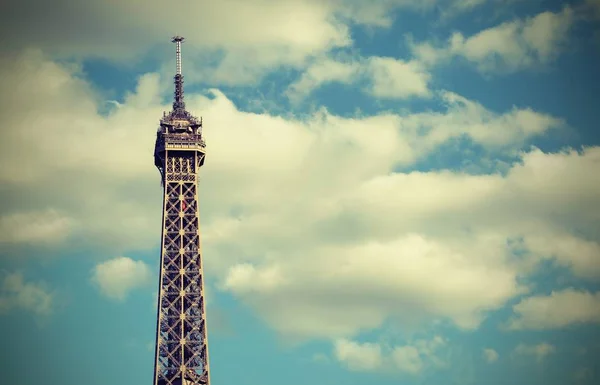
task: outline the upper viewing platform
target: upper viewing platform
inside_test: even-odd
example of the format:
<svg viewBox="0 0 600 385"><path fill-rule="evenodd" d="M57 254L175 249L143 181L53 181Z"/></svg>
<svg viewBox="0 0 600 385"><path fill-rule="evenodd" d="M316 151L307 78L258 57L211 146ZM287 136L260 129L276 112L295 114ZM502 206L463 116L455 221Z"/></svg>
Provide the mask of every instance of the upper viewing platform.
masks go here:
<svg viewBox="0 0 600 385"><path fill-rule="evenodd" d="M157 139L155 152L160 152L166 150L174 150L178 149L185 150L198 150L204 152L206 145L202 136L202 120L197 120L194 116L189 119L173 119L172 114L169 115L165 114L157 133Z"/></svg>

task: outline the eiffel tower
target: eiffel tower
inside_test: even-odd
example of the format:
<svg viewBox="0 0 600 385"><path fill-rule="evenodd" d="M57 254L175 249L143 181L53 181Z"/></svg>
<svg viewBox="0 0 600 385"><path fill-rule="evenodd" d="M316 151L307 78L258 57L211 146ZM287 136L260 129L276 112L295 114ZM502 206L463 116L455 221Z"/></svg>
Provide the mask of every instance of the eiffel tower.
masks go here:
<svg viewBox="0 0 600 385"><path fill-rule="evenodd" d="M172 111L163 114L157 134L154 157L156 166L160 172L162 185L164 189L161 252L161 261L155 350L154 385L186 385L209 384L209 367L206 317L204 295L204 275L200 239L198 192L199 170L205 159L205 144L202 133L202 120L191 115L185 108L181 64L181 45L184 40L180 35L171 39L176 45L176 67L174 101Z"/></svg>

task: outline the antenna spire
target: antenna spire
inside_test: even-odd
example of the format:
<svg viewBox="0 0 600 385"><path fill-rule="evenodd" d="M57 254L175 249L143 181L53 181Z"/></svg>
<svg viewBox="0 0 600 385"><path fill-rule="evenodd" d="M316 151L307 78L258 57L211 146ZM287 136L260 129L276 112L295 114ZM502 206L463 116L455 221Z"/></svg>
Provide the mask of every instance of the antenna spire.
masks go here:
<svg viewBox="0 0 600 385"><path fill-rule="evenodd" d="M180 36L175 36L172 38L172 42L176 43L176 74L174 78L175 82L175 87L173 107L174 111L185 111L184 95L183 86L182 64L181 59L181 44L184 40L184 37Z"/></svg>

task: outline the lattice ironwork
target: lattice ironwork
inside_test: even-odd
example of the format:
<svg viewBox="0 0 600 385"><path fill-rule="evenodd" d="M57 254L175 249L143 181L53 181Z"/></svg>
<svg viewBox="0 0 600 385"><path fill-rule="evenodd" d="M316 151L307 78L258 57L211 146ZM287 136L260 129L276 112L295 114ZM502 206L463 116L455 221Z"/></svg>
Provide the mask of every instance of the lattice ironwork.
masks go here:
<svg viewBox="0 0 600 385"><path fill-rule="evenodd" d="M184 107L183 100L183 92L177 92L173 111L161 119L155 149L155 163L161 174L162 184L164 188L162 241L155 357L154 385L187 385L210 384L207 331L204 297L204 274L200 240L198 198L198 170L204 164L205 145L202 135L202 121L192 117L187 111L176 111ZM177 43L177 68L176 83L180 80L177 75L181 76L180 42L184 39L176 36L173 41Z"/></svg>

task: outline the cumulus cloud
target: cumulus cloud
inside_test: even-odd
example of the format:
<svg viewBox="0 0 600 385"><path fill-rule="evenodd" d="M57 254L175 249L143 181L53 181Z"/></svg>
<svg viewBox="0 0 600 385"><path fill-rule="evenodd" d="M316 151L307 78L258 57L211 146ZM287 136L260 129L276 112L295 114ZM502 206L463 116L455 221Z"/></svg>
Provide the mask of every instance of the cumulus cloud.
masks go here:
<svg viewBox="0 0 600 385"><path fill-rule="evenodd" d="M538 362L542 362L547 356L556 352L556 348L554 346L544 342L536 345L520 344L514 349L513 355L527 355L535 357Z"/></svg>
<svg viewBox="0 0 600 385"><path fill-rule="evenodd" d="M545 237L549 239L568 230L567 222L579 229L594 221L597 213L583 213L594 205L592 194L600 185L597 180L590 183L590 188L563 189L565 181L575 178L579 170L594 165L598 151L594 149L583 154L571 153L548 155L536 150L523 156L523 164L514 166L506 177L455 175L449 172L396 174L374 178L349 191L333 206L319 206L332 211L325 219L323 209L312 233L304 223L306 217L294 209L290 215L300 227L292 229L271 227L270 239L287 239L295 248L282 249L280 244L271 242L270 253L263 258L253 258L257 277L227 288L255 306L265 318L282 332L319 335L347 335L358 329L378 327L387 318L414 316L445 317L466 328L476 327L488 309L501 307L505 300L525 290L516 283L516 277L531 270L537 261L552 255L531 250L527 258L515 258L512 253L521 249L522 244L507 242L512 239ZM240 242L246 236L244 251L249 258L262 250L257 237L266 230L265 218L248 216L226 227L221 223L219 236L209 231L206 238L215 245L228 239ZM258 296L247 286L258 280L259 272L277 266L280 283L269 292L264 291ZM573 267L574 274L581 271L581 258L563 258L562 264ZM306 249L309 239L336 244ZM557 160L562 166L554 168L542 167ZM286 215L273 223L286 223ZM465 230L477 224L479 231ZM553 201L554 211L546 210ZM600 259L594 258L595 267Z"/></svg>
<svg viewBox="0 0 600 385"><path fill-rule="evenodd" d="M485 360L489 363L492 363L497 361L499 357L499 355L496 350L489 348L487 348L483 350L483 356Z"/></svg>
<svg viewBox="0 0 600 385"><path fill-rule="evenodd" d="M452 2L450 8L455 10L458 11L464 11L473 9L483 4L487 0L457 0Z"/></svg>
<svg viewBox="0 0 600 385"><path fill-rule="evenodd" d="M39 51L29 51L22 55L3 59L1 71L16 75L2 77L2 107L11 130L2 131L2 163L11 165L0 170L0 179L7 188L2 192L4 200L11 202L12 210L3 213L2 223L11 239L23 239L41 232L57 239L69 230L90 240L99 240L96 246L151 247L159 240L160 196L157 174L151 165L153 130L162 111L169 108L160 104L159 77L154 73L140 77L137 89L128 95L119 108L106 116L99 115L97 105L102 102L87 83L82 80L77 68L64 67L48 60ZM528 110L519 110L503 115L493 114L478 104L448 93L442 95L448 106L448 112L403 116L388 115L355 119L345 119L319 112L307 122L240 112L224 95L215 92L216 99L195 98L191 109L203 112L212 126L213 170L230 178L219 178L220 183L250 183L259 179L272 184L274 174L284 175L291 169L310 168L311 189L337 167L357 167L351 152L343 143L350 140L361 148L368 162L361 162L358 177L363 178L370 173L389 170L395 162L408 164L450 138L466 134L487 145L509 145L531 135L539 134L558 124L554 118ZM265 179L252 176L243 169L249 165L244 159L252 153L251 148L263 148L261 156L254 159L252 169ZM35 146L36 151L16 162L19 147ZM239 194L224 185L213 190L233 198ZM243 201L252 196L256 187L244 188ZM336 153L339 164L329 163L329 156ZM28 120L18 119L19 116L30 116ZM397 135L398 128L404 131L403 135ZM276 183L289 183L280 179Z"/></svg>
<svg viewBox="0 0 600 385"><path fill-rule="evenodd" d="M16 309L20 309L28 311L40 316L44 316L49 314L53 311L54 295L43 282L27 282L21 273L16 272L11 274L4 274L0 288L0 313L4 313Z"/></svg>
<svg viewBox="0 0 600 385"><path fill-rule="evenodd" d="M294 102L298 102L307 96L314 90L325 84L336 82L348 84L354 82L358 77L361 66L359 62L348 62L338 61L328 58L318 61L308 67L298 80L290 85L286 93L288 97Z"/></svg>
<svg viewBox="0 0 600 385"><path fill-rule="evenodd" d="M350 28L356 26L371 28L388 28L393 24L395 11L424 12L434 10L438 0L383 0L367 3L355 0L285 0L274 2L270 0L222 0L217 2L206 0L179 0L176 4L163 0L88 1L84 4L75 6L70 2L62 0L54 1L51 6L44 1L26 0L9 4L0 17L0 32L4 35L15 30L22 30L2 47L12 53L24 47L34 47L60 57L97 57L132 65L149 56L164 57L166 45L157 46L156 42L165 41L174 33L173 26L165 21L165 15L178 14L177 32L187 38L184 55L187 82L203 81L215 85L254 84L274 68L304 68L312 58L321 56L336 49L352 47ZM473 0L446 0L443 5L461 12L471 8Z"/></svg>
<svg viewBox="0 0 600 385"><path fill-rule="evenodd" d="M174 32L173 25L165 22L165 15L178 14L177 32L187 38L185 55L188 81L203 81L215 84L252 84L274 68L287 67L303 67L308 59L336 48L349 47L352 43L349 26L354 25L387 29L393 22L392 11L399 8L416 10L430 9L434 1L398 0L386 0L368 4L354 0L285 0L274 2L270 0L253 0L249 1L231 0L212 1L204 0L180 0L176 4L163 0L90 1L77 6L65 0L54 1L50 6L46 1L26 0L9 4L0 17L0 32L4 35L16 30L22 30L3 46L14 52L24 47L38 47L49 53L62 57L97 57L134 65L143 57L165 52L155 43L167 40Z"/></svg>
<svg viewBox="0 0 600 385"><path fill-rule="evenodd" d="M422 371L423 365L419 352L415 347L411 346L401 346L394 349L392 353L392 358L394 362L397 366L400 371L406 372L412 374L416 374Z"/></svg>
<svg viewBox="0 0 600 385"><path fill-rule="evenodd" d="M289 98L294 102L300 101L307 96L314 90L325 84L336 82L344 84L355 84L361 82L369 84L362 89L366 93L380 99L403 99L411 97L428 97L432 95L429 89L430 74L417 62L408 62L390 57L371 57L345 61L338 61L328 58L318 61L311 65L307 69L296 82L290 85L286 93Z"/></svg>
<svg viewBox="0 0 600 385"><path fill-rule="evenodd" d="M280 274L277 268L273 268L257 271L254 266L247 264L240 264L232 267L224 283L224 287L245 288L241 290L259 291L258 292L273 290L282 283ZM254 281L258 278L257 282Z"/></svg>
<svg viewBox="0 0 600 385"><path fill-rule="evenodd" d="M366 371L378 369L382 364L382 357L381 348L378 344L368 343L361 344L353 341L344 340L340 340L335 343L335 356L337 360L344 363L350 370L361 371Z"/></svg>
<svg viewBox="0 0 600 385"><path fill-rule="evenodd" d="M69 236L72 226L72 219L52 209L34 212L20 212L4 215L0 217L0 243L50 243L61 242Z"/></svg>
<svg viewBox="0 0 600 385"><path fill-rule="evenodd" d="M21 74L14 76L2 75L0 95L2 115L8 117L7 126L12 129L2 131L0 144L2 164L8 165L0 170L0 182L5 187L0 194L6 205L2 206L0 222L3 241L33 242L48 239L62 241L68 235L77 242L98 242L94 246L101 248L126 243L132 246L151 247L158 241L160 226L160 194L152 195L146 187L152 186L159 192L155 171L150 167L153 142L153 130L162 112L159 100L157 75L148 75L140 78L138 89L127 97L122 107L107 117L99 115L97 106L101 101L86 82L81 79L77 68L61 66L49 60L38 51L28 51L20 56L0 59L0 72ZM137 186L134 195L122 194L133 186ZM23 148L33 148L26 156L22 156ZM29 116L25 121L19 116Z"/></svg>
<svg viewBox="0 0 600 385"><path fill-rule="evenodd" d="M550 239L543 237L531 236L524 242L527 248L534 253L555 259L559 264L571 267L578 276L592 279L596 277L600 276L600 264L598 260L600 256L600 244L594 241L578 238L571 235L559 234Z"/></svg>
<svg viewBox="0 0 600 385"><path fill-rule="evenodd" d="M409 41L412 47L413 54L426 64L433 65L446 61L454 57L461 57L474 64L482 73L505 72L513 72L521 69L534 67L547 64L557 57L568 41L568 33L574 21L574 14L572 8L566 7L562 11L555 13L548 11L539 14L534 17L523 20L518 19L486 29L468 37L459 32L454 32L443 45L428 42L416 43Z"/></svg>
<svg viewBox="0 0 600 385"><path fill-rule="evenodd" d="M424 339L416 340L409 344L405 345L391 346L367 342L361 343L354 341L343 339L337 340L334 345L334 352L335 358L349 369L355 371L393 371L405 373L411 375L418 375L426 368L432 366L440 367L444 363L437 356L446 344L446 340L438 336L428 340Z"/></svg>
<svg viewBox="0 0 600 385"><path fill-rule="evenodd" d="M110 57L129 56L149 48L155 42L173 34L173 27L164 22L164 15L176 13L180 19L178 32L196 42L199 47L235 49L246 46L255 49L267 48L266 52L276 54L273 49L281 49L280 55L301 51L320 50L331 44L345 44L348 40L347 24L351 22L366 26L389 27L394 20L389 12L397 8L431 10L435 0L385 0L370 4L355 0L285 0L274 3L268 0L253 0L249 1L225 0L217 2L181 0L175 4L162 0L141 1L135 0L102 2L95 0L76 8L67 1L56 1L51 8L42 1L28 0L10 5L2 20L2 32L9 31L24 23L25 17L34 18L26 20L33 28L23 31L24 35L15 37L15 47L24 42L64 52ZM133 20L129 16L133 12L138 13L141 8L145 11ZM76 21L69 17L76 10L79 17ZM111 28L105 28L110 21ZM42 17L37 14L53 17Z"/></svg>
<svg viewBox="0 0 600 385"><path fill-rule="evenodd" d="M515 315L508 323L508 328L513 330L534 329L553 329L581 323L596 323L600 322L600 293L593 293L572 289L567 289L559 291L553 291L550 295L529 297L522 300L517 304L512 307Z"/></svg>
<svg viewBox="0 0 600 385"><path fill-rule="evenodd" d="M502 307L507 300L526 291L516 278L531 271L540 260L550 258L593 280L598 259L594 257L600 190L600 176L596 171L600 150L596 147L553 154L523 147L528 141L564 124L558 118L529 109L494 112L475 102L447 91L437 94L444 107L437 111L340 118L324 110L302 118L243 112L219 90L210 90L211 96L187 95L188 109L204 116L208 153L200 187L205 263L222 288L250 305L279 332L300 337L351 338L357 331L377 327L386 320L419 327L444 319L468 330L477 327L489 311ZM12 207L2 206L2 217L18 212L42 212L50 207L76 223L71 236L104 254L121 255L132 249L155 247L160 239L161 185L151 162L155 128L162 111L158 74L141 76L137 89L120 102L121 106L104 117L96 109L101 101L77 71L50 61L38 52L32 52L1 62L2 80L1 104L11 130L2 131L0 161L15 165L0 171L1 198ZM441 170L426 172L403 172L453 138L466 138L490 152L509 152L521 158L502 175L472 175ZM574 239L585 243L588 257L566 252L562 243L548 242L541 249L535 240ZM20 163L14 163L17 148L36 148ZM123 264L140 274L142 266L131 261ZM28 86L15 87L19 78Z"/></svg>
<svg viewBox="0 0 600 385"><path fill-rule="evenodd" d="M238 55L245 52L253 55L247 61L263 60L263 64L285 60L285 56L293 56L295 60L314 51L349 43L347 27L333 18L337 8L336 2L325 2L288 0L275 3L266 0L245 1L229 0L216 2L204 1L180 1L175 5L167 1L155 0L144 2L133 0L114 2L93 1L75 9L71 3L63 1L56 2L50 7L43 2L29 0L23 2L11 4L3 19L3 31L8 31L25 21L20 16L28 17L27 24L33 26L24 30L24 35L18 37L14 44L25 43L41 47L57 54L99 56L114 59L128 59L145 53L158 41L166 39L173 34L173 27L164 21L164 16L177 12L180 21L177 32L186 36L197 49L208 50L223 49L227 55ZM135 18L128 17L133 13L141 13ZM69 17L76 12L77 18Z"/></svg>
<svg viewBox="0 0 600 385"><path fill-rule="evenodd" d="M386 99L389 98L406 98L412 96L427 97L430 93L428 86L430 76L422 66L416 62L405 62L391 58L373 57L369 61L369 66L367 70L370 74L372 81L372 87L368 90L374 97Z"/></svg>
<svg viewBox="0 0 600 385"><path fill-rule="evenodd" d="M149 267L142 261L136 261L126 257L119 257L97 264L92 272L92 282L97 285L102 293L111 299L120 300L124 300L133 289L147 285L151 280L152 275Z"/></svg>
<svg viewBox="0 0 600 385"><path fill-rule="evenodd" d="M536 112L529 108L520 109L514 108L509 112L502 114L498 114L487 109L478 102L470 100L455 93L446 91L439 91L439 100L447 106L447 113L433 113L429 112L409 115L401 123L403 128L414 136L415 140L410 145L425 146L430 151L447 140L454 138L466 137L490 149L509 148L518 148L529 139L547 133L552 129L560 127L564 124L561 120L549 115Z"/></svg>
<svg viewBox="0 0 600 385"><path fill-rule="evenodd" d="M521 290L514 280L514 271L498 265L494 273L483 263L475 264L459 251L430 239L414 234L387 243L368 243L364 245L333 247L314 250L310 260L321 261L317 266L307 266L295 252L288 252L288 262L278 264L283 276L288 277L269 291L263 291L261 296L253 298L247 287L260 278L258 274L248 277L243 285L225 287L256 306L282 332L310 335L350 335L357 329L379 327L386 318L390 316L409 323L429 318L446 317L454 320L457 325L466 328L476 327L481 320L485 310L498 306ZM284 306L289 300L296 305L283 312L275 310L277 306ZM268 265L257 270L268 269Z"/></svg>

